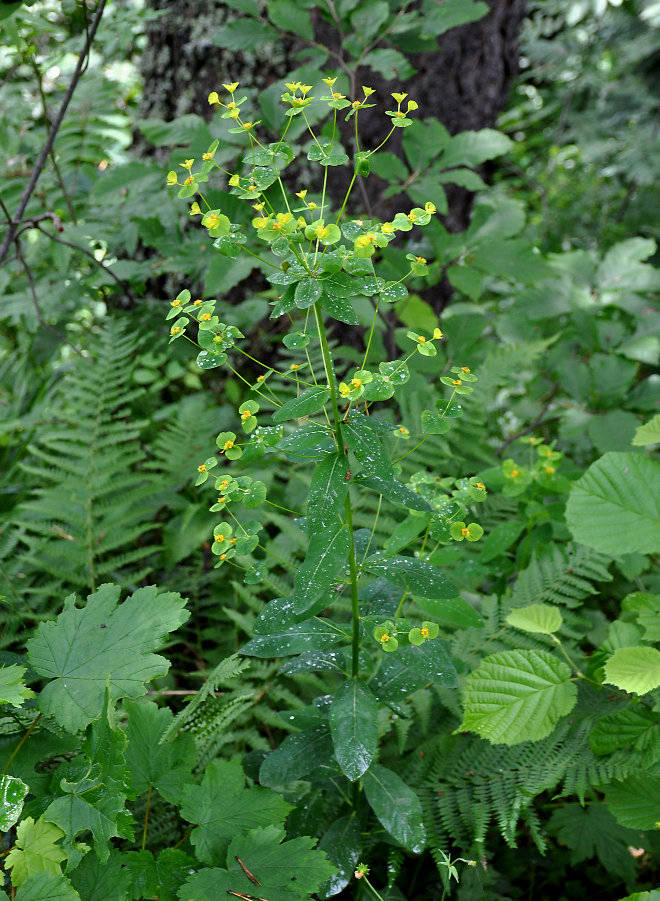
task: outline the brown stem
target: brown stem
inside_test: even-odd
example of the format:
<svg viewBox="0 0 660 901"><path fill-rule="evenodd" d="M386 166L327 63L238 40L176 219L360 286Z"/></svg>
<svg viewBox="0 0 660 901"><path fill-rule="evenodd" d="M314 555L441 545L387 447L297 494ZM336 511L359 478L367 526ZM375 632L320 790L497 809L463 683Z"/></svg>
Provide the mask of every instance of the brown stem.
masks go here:
<svg viewBox="0 0 660 901"><path fill-rule="evenodd" d="M58 131L63 121L66 112L78 82L84 70L85 62L89 54L90 48L102 16L106 0L100 0L90 26L84 46L78 58L75 70L59 109L53 121L52 127L35 165L32 175L22 195L16 212L0 246L0 264L4 261L10 245L14 238L17 224L20 222L53 146Z"/></svg>

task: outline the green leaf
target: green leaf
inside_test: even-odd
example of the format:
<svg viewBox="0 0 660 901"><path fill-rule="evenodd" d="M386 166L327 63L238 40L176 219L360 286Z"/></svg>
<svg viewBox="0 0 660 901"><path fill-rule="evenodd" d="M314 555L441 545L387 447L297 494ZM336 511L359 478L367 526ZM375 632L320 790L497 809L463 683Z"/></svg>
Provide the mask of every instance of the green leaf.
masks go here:
<svg viewBox="0 0 660 901"><path fill-rule="evenodd" d="M344 639L345 635L327 620L310 619L303 622L294 624L282 631L256 636L239 650L241 655L263 658L290 656L312 650L324 650Z"/></svg>
<svg viewBox="0 0 660 901"><path fill-rule="evenodd" d="M645 446L660 443L660 413L655 415L652 419L637 428L632 443L635 446Z"/></svg>
<svg viewBox="0 0 660 901"><path fill-rule="evenodd" d="M475 671L467 676L464 693L464 718L459 730L473 731L492 742L511 745L525 741L536 741L548 735L561 717L568 714L576 704L577 688L570 680L571 671L567 664L545 651L516 649L499 653L486 657Z"/></svg>
<svg viewBox="0 0 660 901"><path fill-rule="evenodd" d="M549 822L549 829L556 834L559 842L569 848L571 864L576 865L597 856L601 863L608 871L622 878L626 874L630 877L634 877L634 862L628 849L634 837L629 830L619 825L615 818L605 805L599 802L593 802L585 808L578 804L565 804L553 812Z"/></svg>
<svg viewBox="0 0 660 901"><path fill-rule="evenodd" d="M639 454L609 452L591 465L584 474L573 486L566 508L567 525L576 541L616 557L627 553L654 553L660 550L660 463Z"/></svg>
<svg viewBox="0 0 660 901"><path fill-rule="evenodd" d="M415 601L419 607L437 619L466 628L483 626L483 620L476 610L460 596L442 599L430 599L417 596Z"/></svg>
<svg viewBox="0 0 660 901"><path fill-rule="evenodd" d="M660 816L658 801L660 797L660 775L645 773L630 776L621 782L612 782L605 789L605 799L609 809L621 825L634 829L646 830L659 828Z"/></svg>
<svg viewBox="0 0 660 901"><path fill-rule="evenodd" d="M360 474L361 478L376 476L386 481L395 479L393 466L382 445L380 438L365 416L360 415L352 418L349 422L344 424L342 429L345 440L358 461L362 464Z"/></svg>
<svg viewBox="0 0 660 901"><path fill-rule="evenodd" d="M38 874L61 875L60 863L68 857L62 847L56 843L64 836L64 832L57 826L41 818L35 822L32 817L25 817L16 828L16 838L14 846L5 859L5 868L11 871L12 886L20 887L32 876Z"/></svg>
<svg viewBox="0 0 660 901"><path fill-rule="evenodd" d="M381 48L369 52L366 56L362 57L361 64L367 66L381 74L386 80L390 81L394 79L401 81L411 78L416 71L405 56L401 53L391 48Z"/></svg>
<svg viewBox="0 0 660 901"><path fill-rule="evenodd" d="M297 397L293 398L285 403L273 413L273 421L277 423L283 422L289 419L294 419L301 418L321 409L327 401L330 396L330 390L321 386L313 386L306 389Z"/></svg>
<svg viewBox="0 0 660 901"><path fill-rule="evenodd" d="M394 478L384 479L375 474L355 480L361 484L375 491L394 503L407 509L426 512L431 510L430 504L423 498L411 489Z"/></svg>
<svg viewBox="0 0 660 901"><path fill-rule="evenodd" d="M126 873L130 880L131 898L152 898L161 901L175 901L179 898L178 889L194 869L196 862L190 856L178 849L165 848L155 858L151 851L132 851L124 856L124 867L121 873Z"/></svg>
<svg viewBox="0 0 660 901"><path fill-rule="evenodd" d="M371 808L382 825L397 842L412 853L419 853L425 848L426 840L421 803L413 790L406 785L397 774L378 764L373 764L363 777L363 787Z"/></svg>
<svg viewBox="0 0 660 901"><path fill-rule="evenodd" d="M472 0L443 0L442 4L431 6L424 18L424 31L437 37L449 30L460 25L479 20L489 13L489 8L486 3Z"/></svg>
<svg viewBox="0 0 660 901"><path fill-rule="evenodd" d="M660 686L660 650L645 646L617 648L605 664L605 681L626 691L638 694L645 694Z"/></svg>
<svg viewBox="0 0 660 901"><path fill-rule="evenodd" d="M560 629L563 621L562 616L557 608L544 604L533 604L526 607L512 610L506 617L507 623L517 629L527 632L546 634L552 634Z"/></svg>
<svg viewBox="0 0 660 901"><path fill-rule="evenodd" d="M378 704L372 693L362 681L356 678L351 678L342 684L336 694L330 707L329 718L336 759L345 775L353 782L360 778L370 766L376 754L378 739Z"/></svg>
<svg viewBox="0 0 660 901"><path fill-rule="evenodd" d="M632 748L642 751L660 747L660 716L642 705L628 707L598 719L589 736L590 747L594 754L601 756L611 754L624 748Z"/></svg>
<svg viewBox="0 0 660 901"><path fill-rule="evenodd" d="M127 865L129 855L124 855L113 848L109 859L101 864L95 854L86 854L81 863L71 874L71 880L74 887L84 901L124 901L128 898L135 897L135 893L129 894L130 887L136 888L140 881L133 881ZM160 894L161 901L176 901L176 896Z"/></svg>
<svg viewBox="0 0 660 901"><path fill-rule="evenodd" d="M269 789L258 787L246 788L246 779L238 758L231 761L215 760L209 764L204 774L201 785L185 787L180 814L185 820L196 825L190 836L198 858L209 866L224 860L227 849L233 837L258 826L281 825L291 808L279 795Z"/></svg>
<svg viewBox="0 0 660 901"><path fill-rule="evenodd" d="M342 297L330 295L326 291L323 295L322 304L323 308L332 318L349 325L359 325L359 320L357 314L350 300Z"/></svg>
<svg viewBox="0 0 660 901"><path fill-rule="evenodd" d="M81 730L102 712L105 689L108 684L112 699L141 696L146 691L145 682L167 672L170 663L163 657L152 653L162 637L185 622L189 615L184 609L185 601L176 593L159 593L155 586L140 588L117 607L121 587L106 583L88 597L87 605L82 609L75 608L75 594L65 600L64 610L55 622L41 623L27 645L29 663L41 675L51 680L39 695L39 706L43 713L52 715L67 731L74 732Z"/></svg>
<svg viewBox="0 0 660 901"><path fill-rule="evenodd" d="M479 131L463 131L456 135L449 138L437 164L444 169L456 166L461 166L472 168L486 161L510 151L514 145L512 140L501 132L491 129L483 129ZM460 4L464 0L458 0Z"/></svg>
<svg viewBox="0 0 660 901"><path fill-rule="evenodd" d="M436 567L426 561L412 557L396 556L386 557L377 554L370 557L366 560L364 565L369 571L383 576L389 581L425 598L438 599L447 599L456 597L458 593L456 586Z"/></svg>
<svg viewBox="0 0 660 901"><path fill-rule="evenodd" d="M320 764L329 762L333 755L333 744L327 724L320 724L309 729L287 736L277 749L273 751L264 759L259 772L259 782L263 785L269 787L279 786L300 779L313 772Z"/></svg>
<svg viewBox="0 0 660 901"><path fill-rule="evenodd" d="M192 770L195 765L197 753L193 736L187 733L182 733L172 740L162 742L163 736L168 730L174 718L170 708L160 708L153 702L139 702L125 701L123 706L128 716L126 732L129 742L126 757L130 787L137 796L153 787L165 800L175 804L180 803L183 788L194 782Z"/></svg>
<svg viewBox="0 0 660 901"><path fill-rule="evenodd" d="M448 645L444 642L437 638L432 640L428 640L419 645L412 644L399 650L397 654L397 660L409 670L422 676L426 680L438 685L453 687L457 685L458 680L456 670L451 660Z"/></svg>
<svg viewBox="0 0 660 901"><path fill-rule="evenodd" d="M113 725L109 698L107 694L104 714L89 727L82 750L85 757L68 777L59 781L63 795L54 799L44 812L44 818L60 827L66 833L63 845L69 857L70 865L73 869L83 855L75 840L81 832L89 832L93 836L95 853L101 862L106 862L109 854L109 840L115 836L129 839L133 837L131 816L125 809L126 796L125 783L127 776L125 753L127 742L124 732Z"/></svg>
<svg viewBox="0 0 660 901"><path fill-rule="evenodd" d="M337 819L323 836L319 843L318 848L326 853L331 864L335 865L337 872L319 889L318 893L322 898L327 898L337 894L345 888L353 878L355 870L361 856L361 837L358 818L354 815Z"/></svg>
<svg viewBox="0 0 660 901"><path fill-rule="evenodd" d="M312 477L309 495L307 513L307 531L311 536L336 524L341 515L345 498L348 492L348 483L346 478L348 471L348 463L344 453L337 452L329 455L316 467Z"/></svg>
<svg viewBox="0 0 660 901"><path fill-rule="evenodd" d="M516 520L509 520L494 527L488 534L481 545L479 560L484 563L489 562L499 556L515 542L523 530L525 525L522 521Z"/></svg>
<svg viewBox="0 0 660 901"><path fill-rule="evenodd" d="M39 873L30 877L22 886L16 894L15 901L81 901L81 897L71 884L67 877L58 872L57 876L44 873Z"/></svg>
<svg viewBox="0 0 660 901"><path fill-rule="evenodd" d="M319 300L323 291L322 283L318 279L308 278L302 278L296 286L294 296L296 306L301 309L305 309L311 306Z"/></svg>
<svg viewBox="0 0 660 901"><path fill-rule="evenodd" d="M246 835L238 834L231 843L227 855L227 870L216 868L204 869L188 879L180 893L180 897L186 901L225 901L230 895L242 898L262 898L268 901L294 901L308 898L317 891L321 884L331 877L335 869L327 860L324 853L314 849L315 839L304 836L283 843L284 831L274 824L262 828L254 828ZM253 879L248 878L246 870L252 875Z"/></svg>
<svg viewBox="0 0 660 901"><path fill-rule="evenodd" d="M0 811L0 832L7 832L18 820L23 808L24 799L29 789L29 787L18 777L2 774L0 777L0 798L1 802Z"/></svg>
<svg viewBox="0 0 660 901"><path fill-rule="evenodd" d="M314 32L309 13L292 0L272 0L267 7L267 13L270 20L276 27L309 41L314 40Z"/></svg>
<svg viewBox="0 0 660 901"><path fill-rule="evenodd" d="M211 41L214 45L231 49L239 47L244 51L252 51L257 50L269 41L277 41L279 35L272 27L253 18L240 18L229 22L229 24L213 30Z"/></svg>
<svg viewBox="0 0 660 901"><path fill-rule="evenodd" d="M12 665L0 667L0 701L11 704L13 706L18 708L22 707L25 700L36 697L35 693L24 684L23 677L28 667L12 664Z"/></svg>
<svg viewBox="0 0 660 901"><path fill-rule="evenodd" d="M293 598L294 608L297 613L303 613L309 610L313 605L332 584L338 571L347 560L350 541L346 524L336 523L328 528L312 536L310 541L305 559L294 578L294 591Z"/></svg>

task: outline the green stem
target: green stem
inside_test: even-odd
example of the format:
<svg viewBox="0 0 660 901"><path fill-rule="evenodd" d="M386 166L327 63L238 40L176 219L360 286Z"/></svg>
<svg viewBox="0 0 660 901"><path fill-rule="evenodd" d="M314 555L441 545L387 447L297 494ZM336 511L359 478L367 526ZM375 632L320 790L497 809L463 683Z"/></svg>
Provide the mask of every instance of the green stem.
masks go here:
<svg viewBox="0 0 660 901"><path fill-rule="evenodd" d="M345 515L349 536L349 568L351 587L352 625L352 676L357 677L359 672L360 628L358 588L358 573L353 532L352 511L350 496L350 492L346 494L345 507ZM318 303L314 305L316 323L321 347L326 378L331 392L331 401L335 426L335 438L339 452L344 453L344 445L341 415L339 410L336 385L332 361L325 328L320 307Z"/></svg>

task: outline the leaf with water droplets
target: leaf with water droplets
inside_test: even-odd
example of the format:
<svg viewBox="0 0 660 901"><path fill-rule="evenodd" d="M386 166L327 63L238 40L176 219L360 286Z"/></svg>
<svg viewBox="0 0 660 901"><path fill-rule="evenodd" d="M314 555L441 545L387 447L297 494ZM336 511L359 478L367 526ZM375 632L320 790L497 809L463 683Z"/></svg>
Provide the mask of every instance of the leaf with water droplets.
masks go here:
<svg viewBox="0 0 660 901"><path fill-rule="evenodd" d="M348 484L346 477L348 470L348 464L345 454L339 452L328 456L318 465L312 477L308 503L307 518L308 534L313 535L337 523L348 489Z"/></svg>
<svg viewBox="0 0 660 901"><path fill-rule="evenodd" d="M374 758L377 749L378 735L378 705L376 699L361 679L352 678L343 683L337 692L330 708L329 718L336 759L345 775L352 781L359 779L369 767Z"/></svg>
<svg viewBox="0 0 660 901"><path fill-rule="evenodd" d="M353 877L355 869L361 857L361 838L359 822L354 814L336 820L320 840L318 848L326 853L330 862L334 864L338 870L319 890L319 897L327 898L337 894L345 888Z"/></svg>
<svg viewBox="0 0 660 901"><path fill-rule="evenodd" d="M431 640L424 641L420 646L410 645L399 650L397 655L403 665L409 669L435 684L453 687L457 685L457 674L451 659L447 644L438 638Z"/></svg>
<svg viewBox="0 0 660 901"><path fill-rule="evenodd" d="M245 656L253 656L261 658L292 656L310 650L323 650L347 638L343 632L327 620L322 620L313 618L292 625L280 632L260 635L256 635L240 649L239 653Z"/></svg>
<svg viewBox="0 0 660 901"><path fill-rule="evenodd" d="M372 475L358 480L362 485L375 491L394 503L407 509L428 512L432 510L431 505L423 498L395 478L383 479L376 475Z"/></svg>
<svg viewBox="0 0 660 901"><path fill-rule="evenodd" d="M388 580L407 589L412 593L420 595L425 598L455 598L458 593L456 586L436 567L426 561L412 557L396 556L386 557L380 554L376 554L365 561L365 568L372 572L383 576Z"/></svg>
<svg viewBox="0 0 660 901"><path fill-rule="evenodd" d="M294 608L299 614L308 611L327 589L332 585L335 575L347 559L349 546L349 534L345 524L338 523L312 536L304 562L297 572L294 579Z"/></svg>
<svg viewBox="0 0 660 901"><path fill-rule="evenodd" d="M395 840L412 853L420 853L427 843L423 820L421 803L412 789L403 782L397 774L377 764L373 764L363 777L363 786L368 801L379 821Z"/></svg>
<svg viewBox="0 0 660 901"><path fill-rule="evenodd" d="M311 386L303 391L300 395L286 402L273 413L273 420L277 423L283 422L289 419L296 419L317 411L322 408L327 401L330 395L329 389L319 386Z"/></svg>
<svg viewBox="0 0 660 901"><path fill-rule="evenodd" d="M259 781L263 786L271 787L288 783L302 778L316 769L319 764L331 760L333 753L333 743L326 723L289 735L276 750L272 752L264 759L259 772Z"/></svg>
<svg viewBox="0 0 660 901"><path fill-rule="evenodd" d="M342 430L348 446L362 466L360 477L364 478L375 475L384 480L391 481L395 478L393 466L382 445L380 438L365 416L361 415L352 418L348 423L344 424Z"/></svg>

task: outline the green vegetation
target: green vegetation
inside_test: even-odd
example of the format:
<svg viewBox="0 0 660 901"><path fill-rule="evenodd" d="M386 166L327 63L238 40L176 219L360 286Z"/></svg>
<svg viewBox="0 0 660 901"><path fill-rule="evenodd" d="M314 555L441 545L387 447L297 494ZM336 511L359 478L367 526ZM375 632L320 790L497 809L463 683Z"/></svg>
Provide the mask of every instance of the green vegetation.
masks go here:
<svg viewBox="0 0 660 901"><path fill-rule="evenodd" d="M4 880L0 896L23 901L225 901L510 899L657 899L660 855L660 393L655 224L645 213L657 183L651 143L607 132L609 121L635 121L658 103L649 69L660 35L655 5L535 4L523 31L524 74L497 128L450 133L415 94L414 62L452 28L480 21L488 10L481 2L312 2L235 0L214 44L267 53L294 32L300 67L260 93L227 78L208 94L209 107L172 119L140 118L139 58L146 24L160 15L132 3L32 0L2 9L3 149L0 335L0 743ZM461 233L443 225L456 187L476 192L473 215ZM402 79L392 93L363 84L368 74ZM342 49L316 39L334 27Z"/></svg>

